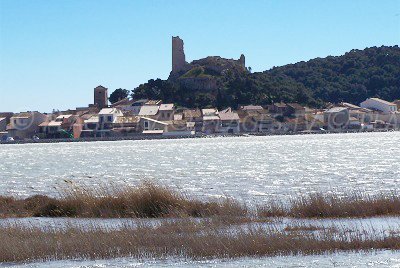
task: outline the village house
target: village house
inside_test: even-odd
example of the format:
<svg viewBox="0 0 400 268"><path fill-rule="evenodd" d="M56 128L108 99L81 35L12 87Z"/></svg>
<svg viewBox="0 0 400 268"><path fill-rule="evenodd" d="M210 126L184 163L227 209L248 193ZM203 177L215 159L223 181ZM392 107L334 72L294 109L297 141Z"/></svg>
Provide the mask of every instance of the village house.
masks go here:
<svg viewBox="0 0 400 268"><path fill-rule="evenodd" d="M10 123L10 118L15 114L11 112L0 112L0 118L5 118L5 121L7 125ZM5 131L5 128L2 130Z"/></svg>
<svg viewBox="0 0 400 268"><path fill-rule="evenodd" d="M350 111L354 110L358 110L362 109L361 107L350 103L345 102L341 102L339 105L340 107L344 107L348 109Z"/></svg>
<svg viewBox="0 0 400 268"><path fill-rule="evenodd" d="M220 133L236 133L240 132L240 127L239 122L240 124L240 119L237 113L233 112L231 108L227 108L227 109L220 111L218 115L220 119L220 124L217 130Z"/></svg>
<svg viewBox="0 0 400 268"><path fill-rule="evenodd" d="M203 127L203 120L202 113L200 109L184 109L182 112L183 117L181 118L184 120L188 123L189 127L194 127L194 130L197 132L201 132Z"/></svg>
<svg viewBox="0 0 400 268"><path fill-rule="evenodd" d="M41 138L61 138L57 136L61 131L61 126L62 122L57 122L53 120L54 121L47 121L47 120L39 124L39 129L38 136Z"/></svg>
<svg viewBox="0 0 400 268"><path fill-rule="evenodd" d="M310 122L307 121L305 117L306 116L298 116L300 117L292 118L288 118L286 121L286 125L289 130L290 131L299 132L304 131L308 131L312 129Z"/></svg>
<svg viewBox="0 0 400 268"><path fill-rule="evenodd" d="M371 122L371 124L373 127L373 129L391 129L394 127L391 124L382 120L375 120Z"/></svg>
<svg viewBox="0 0 400 268"><path fill-rule="evenodd" d="M151 118L144 117L140 117L140 130L141 128L143 134L163 134L163 133L168 131L168 125L170 125L166 122L159 121Z"/></svg>
<svg viewBox="0 0 400 268"><path fill-rule="evenodd" d="M275 120L268 114L259 114L259 116L257 116L255 120L258 127L258 132L269 132L273 131L274 127Z"/></svg>
<svg viewBox="0 0 400 268"><path fill-rule="evenodd" d="M15 139L22 139L31 138L39 132L39 125L43 122L47 120L47 115L43 114L36 111L32 112L28 112L24 112L13 115L10 119L10 123L7 129L9 136Z"/></svg>
<svg viewBox="0 0 400 268"><path fill-rule="evenodd" d="M159 106L157 119L161 121L169 121L173 120L174 116L174 111L175 107L174 104L160 104Z"/></svg>
<svg viewBox="0 0 400 268"><path fill-rule="evenodd" d="M140 129L139 125L140 121L140 117L138 116L118 116L116 120L111 131L112 131L112 136L124 136L135 135L138 131Z"/></svg>
<svg viewBox="0 0 400 268"><path fill-rule="evenodd" d="M164 131L163 135L166 136L191 136L195 135L195 127L194 129L195 123L193 122L188 122L185 120L172 120L167 127L167 131Z"/></svg>
<svg viewBox="0 0 400 268"><path fill-rule="evenodd" d="M7 118L5 117L0 117L0 141L6 140L8 137L8 132L6 131L7 127Z"/></svg>
<svg viewBox="0 0 400 268"><path fill-rule="evenodd" d="M287 114L288 107L285 103L281 102L279 103L275 103L269 106L269 112L275 114L283 115Z"/></svg>
<svg viewBox="0 0 400 268"><path fill-rule="evenodd" d="M140 111L142 106L143 106L150 101L147 99L134 100L130 100L127 98L123 100L122 100L111 105L111 107L120 109L123 112L130 112L132 116L133 115L135 116L139 114Z"/></svg>
<svg viewBox="0 0 400 268"><path fill-rule="evenodd" d="M305 107L304 107L297 103L289 103L285 105L287 106L285 114L287 116L304 117L305 115L305 111L306 111Z"/></svg>
<svg viewBox="0 0 400 268"><path fill-rule="evenodd" d="M237 112L240 119L240 131L245 133L258 132L267 132L271 127L272 121L273 121L271 117L263 107L259 106L251 105L246 106L241 106Z"/></svg>
<svg viewBox="0 0 400 268"><path fill-rule="evenodd" d="M124 98L110 105L111 108L116 108L122 111L129 111L133 108L131 108L134 101L129 99L130 98Z"/></svg>
<svg viewBox="0 0 400 268"><path fill-rule="evenodd" d="M364 108L375 110L379 111L385 114L393 113L398 111L397 105L394 103L389 102L378 98L369 98L360 104L361 107Z"/></svg>
<svg viewBox="0 0 400 268"><path fill-rule="evenodd" d="M213 108L209 109L202 109L203 123L202 132L206 134L211 134L216 132L217 128L220 124L220 118L218 115L219 113L217 109Z"/></svg>
<svg viewBox="0 0 400 268"><path fill-rule="evenodd" d="M319 131L323 129L324 129L324 116L323 112L319 111L313 111L315 112L306 114L305 121L307 125L306 130L307 131Z"/></svg>
<svg viewBox="0 0 400 268"><path fill-rule="evenodd" d="M99 120L99 129L102 130L108 130L113 128L113 124L116 123L118 117L122 117L124 115L123 114L120 109L114 108L104 108L99 112L98 116Z"/></svg>
<svg viewBox="0 0 400 268"><path fill-rule="evenodd" d="M0 117L0 132L5 132L7 127L7 118L4 117Z"/></svg>
<svg viewBox="0 0 400 268"><path fill-rule="evenodd" d="M159 106L157 105L143 105L145 106L141 106L140 110L138 115L142 117L146 117L156 119L156 115L157 115L159 110Z"/></svg>
<svg viewBox="0 0 400 268"><path fill-rule="evenodd" d="M358 118L350 116L349 119L348 125L348 129L360 129L362 128L364 124L362 124Z"/></svg>
<svg viewBox="0 0 400 268"><path fill-rule="evenodd" d="M393 103L397 105L397 110L400 111L400 100L395 100Z"/></svg>
<svg viewBox="0 0 400 268"><path fill-rule="evenodd" d="M84 124L83 128L81 132L81 136L79 137L96 137L99 129L99 116L97 115L90 115L90 117L86 119L84 119Z"/></svg>
<svg viewBox="0 0 400 268"><path fill-rule="evenodd" d="M330 109L329 109L324 112L324 123L328 130L334 130L346 128L348 125L350 117L349 111L347 108L343 107L334 107Z"/></svg>
<svg viewBox="0 0 400 268"><path fill-rule="evenodd" d="M73 133L73 125L78 122L80 122L83 120L80 120L79 116L74 115L70 114L61 114L56 117L55 120L46 121L41 123L39 127L40 138L71 138L76 136Z"/></svg>
<svg viewBox="0 0 400 268"><path fill-rule="evenodd" d="M128 110L132 111L133 115L138 115L141 109L141 107L145 105L148 101L148 99L140 99L142 100L138 100L134 101Z"/></svg>
<svg viewBox="0 0 400 268"><path fill-rule="evenodd" d="M97 115L93 115L88 119L84 120L84 128L81 134L82 137L107 137L113 135L112 130L117 122L119 117L122 117L123 115L122 111L116 108L102 108Z"/></svg>

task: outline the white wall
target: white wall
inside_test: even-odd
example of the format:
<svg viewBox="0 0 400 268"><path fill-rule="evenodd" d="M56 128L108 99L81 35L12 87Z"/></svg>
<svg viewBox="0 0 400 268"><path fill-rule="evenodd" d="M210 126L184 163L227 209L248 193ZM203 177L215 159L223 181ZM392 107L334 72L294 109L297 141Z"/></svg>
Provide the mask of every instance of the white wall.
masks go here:
<svg viewBox="0 0 400 268"><path fill-rule="evenodd" d="M397 111L397 105L394 104L390 105L389 105L373 99L367 99L367 100L361 103L360 106L363 108L374 109L379 110L383 112L388 114L389 113Z"/></svg>

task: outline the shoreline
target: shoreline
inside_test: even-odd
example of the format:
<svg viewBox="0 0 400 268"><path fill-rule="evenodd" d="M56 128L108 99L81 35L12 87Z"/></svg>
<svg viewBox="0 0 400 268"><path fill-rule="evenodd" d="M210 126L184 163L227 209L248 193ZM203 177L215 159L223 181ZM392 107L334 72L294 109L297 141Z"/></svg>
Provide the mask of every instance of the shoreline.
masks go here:
<svg viewBox="0 0 400 268"><path fill-rule="evenodd" d="M376 130L362 131L358 130L336 131L323 131L291 132L269 133L254 132L246 133L240 133L232 134L226 133L202 134L197 134L189 136L164 136L160 134L138 134L129 136L117 137L104 137L82 138L73 139L73 138L54 139L28 140L0 141L0 145L5 144L25 144L48 143L70 143L85 142L108 141L117 141L140 140L165 140L170 139L174 140L179 139L188 139L205 138L228 137L245 137L254 136L258 137L263 136L277 136L300 135L308 135L337 134L360 133L373 133L392 132L396 132L400 131L400 130L391 130L383 129L381 130Z"/></svg>

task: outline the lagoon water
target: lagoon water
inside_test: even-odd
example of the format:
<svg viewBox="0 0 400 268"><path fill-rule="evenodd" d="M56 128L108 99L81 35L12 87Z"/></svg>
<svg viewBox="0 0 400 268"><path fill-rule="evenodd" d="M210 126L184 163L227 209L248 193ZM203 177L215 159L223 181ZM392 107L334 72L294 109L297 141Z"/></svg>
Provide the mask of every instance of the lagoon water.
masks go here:
<svg viewBox="0 0 400 268"><path fill-rule="evenodd" d="M17 195L22 197L37 194L57 195L60 189L75 184L91 187L95 185L136 185L144 180L151 180L200 198L209 197L229 196L248 202L257 202L275 197L283 198L315 192L331 192L339 194L358 192L373 194L398 191L400 179L400 132L382 133L307 135L217 138L77 143L5 145L0 145L0 195ZM264 258L249 258L230 260L205 260L201 261L183 260L174 258L163 260L142 260L127 258L94 261L84 260L53 261L22 264L0 263L0 267L197 267L400 267L400 253L396 251L379 251L377 252L341 252L333 254L316 256L288 256ZM329 225L335 223L353 229L360 227L374 228L380 234L400 227L398 218L372 218L374 219L313 220L312 224ZM46 227L61 226L65 219L3 219L0 224L24 223ZM106 226L122 223L117 219L105 220L97 218L98 224ZM86 223L86 219L70 219L75 223ZM285 219L280 219L282 227L286 224Z"/></svg>
<svg viewBox="0 0 400 268"><path fill-rule="evenodd" d="M304 256L282 256L262 258L245 258L233 260L206 260L198 261L170 259L162 260L158 260L146 259L140 260L129 258L121 258L109 260L95 260L97 261L83 260L53 261L44 263L16 264L0 264L0 267L17 268L62 268L66 267L83 268L112 268L121 267L127 268L138 267L175 267L179 268L202 267L236 267L240 268L247 267L265 267L272 268L289 267L293 268L308 267L312 268L331 267L349 268L360 267L380 267L378 268L400 267L400 253L389 251L373 251L371 252L361 252L357 253L351 252L345 252L328 255Z"/></svg>
<svg viewBox="0 0 400 268"><path fill-rule="evenodd" d="M37 194L57 194L59 188L66 187L71 183L88 186L113 184L118 185L137 185L140 181L149 180L201 197L228 196L247 201L258 201L277 196L281 198L313 192L333 192L339 194L353 192L376 193L398 191L400 183L400 132L380 133L308 135L185 139L177 140L156 140L44 144L0 145L0 194L26 196Z"/></svg>

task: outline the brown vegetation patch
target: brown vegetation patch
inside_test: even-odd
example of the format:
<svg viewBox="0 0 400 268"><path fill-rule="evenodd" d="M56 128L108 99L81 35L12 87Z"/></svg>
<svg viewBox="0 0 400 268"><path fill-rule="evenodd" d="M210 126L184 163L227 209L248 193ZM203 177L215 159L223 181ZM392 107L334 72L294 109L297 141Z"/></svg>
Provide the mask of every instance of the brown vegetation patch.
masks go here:
<svg viewBox="0 0 400 268"><path fill-rule="evenodd" d="M389 235L385 237L377 237L372 234L366 234L364 230L348 233L342 231L320 230L319 234L281 231L276 228L265 228L250 226L226 226L230 229L223 229L220 225L208 220L202 221L185 220L177 221L167 220L156 227L143 224L135 228L124 228L117 230L104 230L94 227L84 229L77 227L70 226L64 229L45 229L12 225L0 227L0 262L13 262L79 258L98 259L121 257L126 256L140 258L188 257L193 259L208 258L228 258L304 254L320 254L339 251L358 250L385 249L400 250L400 237L396 235Z"/></svg>
<svg viewBox="0 0 400 268"><path fill-rule="evenodd" d="M257 212L260 217L283 217L310 218L333 218L356 217L392 216L400 215L400 197L395 194L373 196L358 194L353 194L342 197L332 194L310 194L310 195L290 200L288 205L285 205L274 202L258 207Z"/></svg>
<svg viewBox="0 0 400 268"><path fill-rule="evenodd" d="M147 218L168 217L203 217L228 215L233 216L243 216L247 214L247 208L234 200L226 199L222 201L209 201L205 202L188 198L170 189L148 182L146 182L137 187L127 187L123 189L111 187L101 187L89 190L81 187L72 187L63 191L60 198L54 198L38 195L24 199L16 199L12 197L0 197L0 217L87 217L110 218L133 217Z"/></svg>
<svg viewBox="0 0 400 268"><path fill-rule="evenodd" d="M337 229L333 227L315 226L316 225L306 224L289 224L291 225L287 225L283 230L287 232L311 232L316 231L333 232L337 231Z"/></svg>
<svg viewBox="0 0 400 268"><path fill-rule="evenodd" d="M311 194L304 197L294 198L285 203L283 200L272 200L256 207L256 210L248 210L246 206L230 198L216 201L212 200L197 200L165 187L145 182L137 187L99 187L94 189L72 186L62 191L59 198L54 198L38 195L24 199L17 199L13 197L0 197L0 217L86 217L109 218L134 217L147 218L170 217L211 217L215 216L244 217L257 218L261 220L272 217L320 218L391 216L400 215L400 196L394 194L373 196L357 194L353 194L343 197L331 194Z"/></svg>

